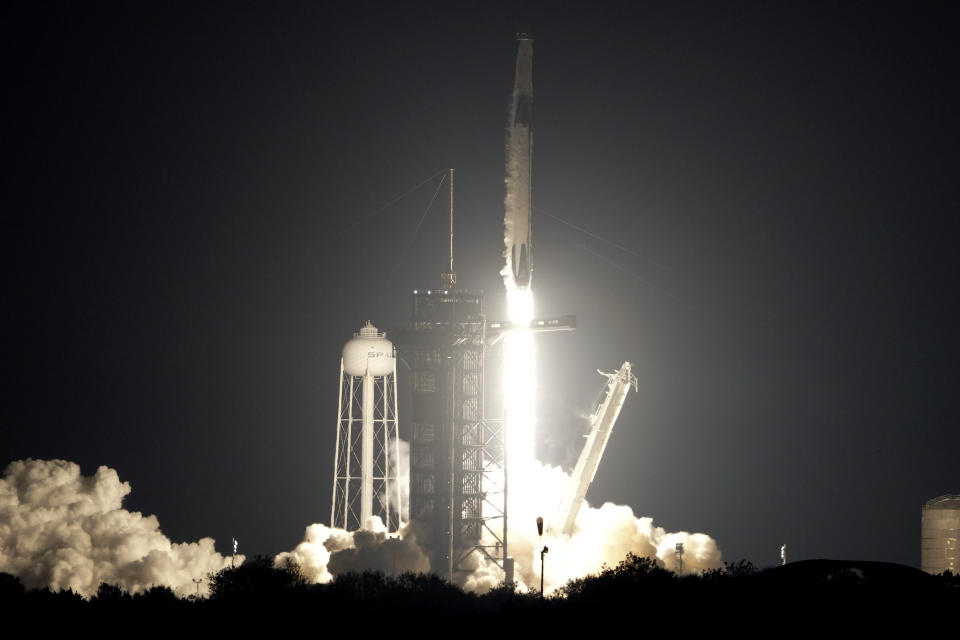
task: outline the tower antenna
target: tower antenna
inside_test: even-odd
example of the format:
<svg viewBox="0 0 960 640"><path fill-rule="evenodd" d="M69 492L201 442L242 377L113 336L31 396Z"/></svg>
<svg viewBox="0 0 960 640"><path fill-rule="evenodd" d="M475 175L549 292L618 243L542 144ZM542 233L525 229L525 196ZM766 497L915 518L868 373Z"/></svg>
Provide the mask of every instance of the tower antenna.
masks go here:
<svg viewBox="0 0 960 640"><path fill-rule="evenodd" d="M441 274L441 283L444 288L452 288L456 283L456 275L454 271L453 246L454 232L454 169L450 167L449 172L449 271Z"/></svg>

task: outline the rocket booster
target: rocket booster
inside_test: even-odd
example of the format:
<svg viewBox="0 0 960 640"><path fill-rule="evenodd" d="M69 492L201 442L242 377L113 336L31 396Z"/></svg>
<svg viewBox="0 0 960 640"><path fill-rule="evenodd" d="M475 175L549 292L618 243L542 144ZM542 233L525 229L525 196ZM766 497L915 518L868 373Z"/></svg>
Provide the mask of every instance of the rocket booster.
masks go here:
<svg viewBox="0 0 960 640"><path fill-rule="evenodd" d="M524 34L518 34L516 42L516 60L515 75L507 134L505 218L505 251L506 265L503 275L518 288L530 288L532 273L531 216L531 178L533 138L532 128L533 87L532 82L533 40Z"/></svg>

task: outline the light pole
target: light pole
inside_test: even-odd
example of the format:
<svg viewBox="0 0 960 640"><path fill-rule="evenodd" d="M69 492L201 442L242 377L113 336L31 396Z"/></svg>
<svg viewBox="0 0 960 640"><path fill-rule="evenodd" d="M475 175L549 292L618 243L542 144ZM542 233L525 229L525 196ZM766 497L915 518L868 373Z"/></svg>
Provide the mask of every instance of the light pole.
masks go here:
<svg viewBox="0 0 960 640"><path fill-rule="evenodd" d="M541 561L540 600L543 601L544 595L544 562L546 553L549 551L548 547L542 545L543 525L543 518L538 516L536 521L537 525L538 533L542 548L540 553Z"/></svg>

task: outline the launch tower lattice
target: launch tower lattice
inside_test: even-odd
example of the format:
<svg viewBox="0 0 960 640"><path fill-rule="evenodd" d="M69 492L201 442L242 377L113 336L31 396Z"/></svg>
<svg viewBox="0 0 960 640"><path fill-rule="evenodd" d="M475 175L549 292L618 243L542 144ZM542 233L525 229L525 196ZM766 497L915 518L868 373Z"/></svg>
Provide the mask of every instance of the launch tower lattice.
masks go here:
<svg viewBox="0 0 960 640"><path fill-rule="evenodd" d="M483 292L445 289L414 291L412 325L400 338L400 352L412 370L413 385L410 463L410 517L423 523L427 530L422 542L428 551L433 571L452 579L461 568L469 555L476 551L501 564L506 550L505 521L506 512L504 435L502 421L485 420L483 414L484 399L485 319Z"/></svg>

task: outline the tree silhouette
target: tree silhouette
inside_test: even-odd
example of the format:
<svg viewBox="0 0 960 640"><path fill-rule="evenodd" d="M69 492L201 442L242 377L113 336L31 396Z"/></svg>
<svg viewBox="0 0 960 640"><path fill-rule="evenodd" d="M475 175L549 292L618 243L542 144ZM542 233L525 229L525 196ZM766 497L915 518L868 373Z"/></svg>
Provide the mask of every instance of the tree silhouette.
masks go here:
<svg viewBox="0 0 960 640"><path fill-rule="evenodd" d="M306 581L299 567L293 562L287 562L284 566L275 567L272 559L266 556L258 556L234 568L226 568L210 576L210 599L219 599L242 596L273 596L305 586Z"/></svg>
<svg viewBox="0 0 960 640"><path fill-rule="evenodd" d="M25 590L19 578L9 573L0 572L0 602L9 603L22 600L25 595Z"/></svg>

